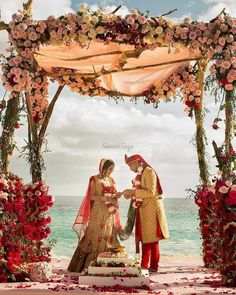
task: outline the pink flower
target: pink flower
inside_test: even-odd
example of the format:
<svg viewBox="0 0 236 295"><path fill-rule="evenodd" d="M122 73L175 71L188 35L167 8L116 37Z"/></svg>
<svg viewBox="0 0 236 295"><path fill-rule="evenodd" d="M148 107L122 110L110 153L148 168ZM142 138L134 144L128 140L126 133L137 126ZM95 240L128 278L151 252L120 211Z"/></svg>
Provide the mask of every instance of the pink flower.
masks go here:
<svg viewBox="0 0 236 295"><path fill-rule="evenodd" d="M229 187L233 186L232 185L232 182L228 180L224 183Z"/></svg>
<svg viewBox="0 0 236 295"><path fill-rule="evenodd" d="M140 16L139 15L138 20L140 24L145 24L146 22L146 20L145 16Z"/></svg>
<svg viewBox="0 0 236 295"><path fill-rule="evenodd" d="M232 84L227 84L224 86L226 90L230 91L234 89L232 88L234 88Z"/></svg>
<svg viewBox="0 0 236 295"><path fill-rule="evenodd" d="M226 35L226 40L228 43L232 43L234 40L234 38L232 34L230 35Z"/></svg>
<svg viewBox="0 0 236 295"><path fill-rule="evenodd" d="M39 38L38 37L37 33L33 32L30 32L28 36L29 40L34 41L35 41Z"/></svg>
<svg viewBox="0 0 236 295"><path fill-rule="evenodd" d="M224 61L221 65L221 67L226 68L224 69L229 69L231 65L232 64L228 61Z"/></svg>
<svg viewBox="0 0 236 295"><path fill-rule="evenodd" d="M225 186L221 186L219 190L220 193L226 194L228 192L229 188Z"/></svg>
<svg viewBox="0 0 236 295"><path fill-rule="evenodd" d="M231 191L236 191L236 185L234 184L233 186L232 184Z"/></svg>
<svg viewBox="0 0 236 295"><path fill-rule="evenodd" d="M126 18L126 20L128 24L133 25L135 21L133 17L130 15Z"/></svg>
<svg viewBox="0 0 236 295"><path fill-rule="evenodd" d="M224 37L220 37L218 41L218 43L222 46L226 45L225 44L226 39Z"/></svg>

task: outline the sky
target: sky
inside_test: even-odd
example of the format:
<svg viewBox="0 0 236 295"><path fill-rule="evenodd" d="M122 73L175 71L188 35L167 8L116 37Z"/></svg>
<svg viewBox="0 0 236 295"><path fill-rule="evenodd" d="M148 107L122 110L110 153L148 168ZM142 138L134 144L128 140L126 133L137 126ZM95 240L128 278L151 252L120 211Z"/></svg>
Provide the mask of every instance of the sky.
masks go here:
<svg viewBox="0 0 236 295"><path fill-rule="evenodd" d="M196 150L192 142L195 132L195 123L183 111L184 107L181 101L166 103L162 102L157 110L150 105L144 105L141 99L136 105L126 99L118 104L114 101L107 98L92 98L72 93L65 87L56 105L49 126L47 134L48 148L52 151L44 154L46 169L44 173L44 179L49 186L51 194L82 196L86 190L89 177L98 173L98 166L101 158L112 158L116 164L113 176L117 182L118 190L122 190L131 186L131 180L135 176L124 162L124 153L131 155L137 153L141 154L146 160L158 173L166 198L175 197L187 197L185 189L192 188L199 184L199 174ZM189 17L195 20L200 20L208 21L216 16L224 7L232 16L236 16L236 5L234 0L192 0L188 1L178 0L159 1L155 0L136 1L132 0L122 1L103 0L99 1L92 0L85 2L93 9L103 7L112 12L120 3L122 7L118 12L123 15L134 8L144 11L149 10L151 15L157 16L167 12L172 9L178 8L170 17L177 21L185 17ZM35 19L44 19L51 15L57 16L77 10L82 2L75 0L59 0L55 1L41 0L34 0L33 15ZM211 143L213 139L220 145L223 141L223 124L218 131L213 130L211 126L218 110L213 98L208 94L205 98L207 108L210 112L206 114L205 122L208 139L207 149L212 173L216 171L214 167L213 150ZM26 183L30 181L29 168L24 159L18 157L19 153L15 151L11 164L11 171L22 177ZM8 22L12 14L22 7L23 0L1 0L0 5L2 20ZM26 123L22 117L22 127L16 131L16 138L19 148L24 146L27 135ZM7 45L7 36L5 32L0 32L0 52L4 52ZM51 85L49 99L51 99L56 90L56 85ZM4 93L4 89L0 83L0 101Z"/></svg>

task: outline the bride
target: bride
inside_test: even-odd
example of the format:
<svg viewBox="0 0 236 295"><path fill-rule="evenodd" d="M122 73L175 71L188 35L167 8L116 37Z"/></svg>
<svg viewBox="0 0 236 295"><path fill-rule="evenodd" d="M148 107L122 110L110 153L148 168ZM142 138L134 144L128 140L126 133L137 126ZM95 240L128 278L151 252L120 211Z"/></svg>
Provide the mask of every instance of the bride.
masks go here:
<svg viewBox="0 0 236 295"><path fill-rule="evenodd" d="M108 248L120 246L116 233L120 226L120 222L118 202L118 198L121 197L121 193L117 192L115 182L111 176L110 176L114 169L115 163L109 159L101 159L99 167L99 174L91 177L89 181L87 192L81 205L73 226L73 228L77 233L79 241L78 245L67 269L72 272L80 272L88 266L92 260L96 259L98 255L108 249Z"/></svg>

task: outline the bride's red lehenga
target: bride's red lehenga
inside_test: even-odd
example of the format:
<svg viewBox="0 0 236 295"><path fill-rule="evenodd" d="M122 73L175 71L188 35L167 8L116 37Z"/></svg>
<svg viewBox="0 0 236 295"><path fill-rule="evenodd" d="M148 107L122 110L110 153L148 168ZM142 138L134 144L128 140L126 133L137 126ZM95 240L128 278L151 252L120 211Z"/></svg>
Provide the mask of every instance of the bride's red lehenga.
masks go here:
<svg viewBox="0 0 236 295"><path fill-rule="evenodd" d="M72 272L80 272L84 269L87 268L92 260L96 259L99 253L103 252L111 247L121 246L117 238L117 233L116 228L120 228L119 210L115 210L113 205L109 204L110 197L104 197L108 191L115 193L116 191L114 180L110 177L106 177L106 186L104 186L104 179L101 175L101 172L106 159L100 161L99 174L90 178L87 192L81 205L74 224L73 229L77 232L79 241L78 245L67 269Z"/></svg>

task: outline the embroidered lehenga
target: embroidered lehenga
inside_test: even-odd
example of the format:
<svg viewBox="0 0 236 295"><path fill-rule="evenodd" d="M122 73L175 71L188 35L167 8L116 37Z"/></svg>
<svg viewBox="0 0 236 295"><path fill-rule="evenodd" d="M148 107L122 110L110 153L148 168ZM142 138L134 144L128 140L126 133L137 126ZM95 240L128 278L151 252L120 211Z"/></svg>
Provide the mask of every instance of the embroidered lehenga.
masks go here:
<svg viewBox="0 0 236 295"><path fill-rule="evenodd" d="M78 233L79 242L68 267L68 271L79 272L86 268L87 268L92 260L96 259L99 253L103 252L109 248L120 246L120 244L117 238L117 231L120 226L119 212L117 199L112 198L116 192L115 183L111 177L102 178L100 174L90 178L88 189L77 216L73 228ZM100 162L100 172L102 167Z"/></svg>

